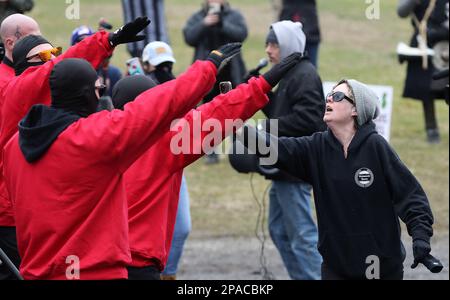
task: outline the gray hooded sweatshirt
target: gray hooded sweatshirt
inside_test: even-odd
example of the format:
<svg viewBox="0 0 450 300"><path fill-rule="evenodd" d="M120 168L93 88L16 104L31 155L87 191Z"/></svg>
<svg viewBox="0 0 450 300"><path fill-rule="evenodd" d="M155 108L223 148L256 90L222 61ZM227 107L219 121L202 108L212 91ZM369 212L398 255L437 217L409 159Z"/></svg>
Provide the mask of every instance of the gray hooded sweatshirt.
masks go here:
<svg viewBox="0 0 450 300"><path fill-rule="evenodd" d="M304 53L305 49L306 41L306 37L303 31L303 26L300 22L284 21L280 21L271 25L275 33L278 40L278 44L280 48L280 61L282 60L291 54L297 52Z"/></svg>

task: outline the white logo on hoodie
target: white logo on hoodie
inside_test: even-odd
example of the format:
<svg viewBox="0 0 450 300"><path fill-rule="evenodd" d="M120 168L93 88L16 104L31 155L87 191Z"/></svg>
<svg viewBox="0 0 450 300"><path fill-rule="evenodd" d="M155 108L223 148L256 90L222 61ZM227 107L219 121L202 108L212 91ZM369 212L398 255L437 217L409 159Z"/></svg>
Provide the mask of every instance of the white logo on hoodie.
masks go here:
<svg viewBox="0 0 450 300"><path fill-rule="evenodd" d="M370 169L366 168L360 168L355 174L355 181L358 186L362 188L367 188L371 186L373 184L374 178L373 172Z"/></svg>

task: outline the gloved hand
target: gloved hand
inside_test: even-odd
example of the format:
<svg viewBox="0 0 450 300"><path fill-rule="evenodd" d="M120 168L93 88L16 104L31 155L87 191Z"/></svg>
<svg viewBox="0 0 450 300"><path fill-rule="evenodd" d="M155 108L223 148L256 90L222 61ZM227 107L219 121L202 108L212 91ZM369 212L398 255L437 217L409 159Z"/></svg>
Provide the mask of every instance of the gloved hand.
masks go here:
<svg viewBox="0 0 450 300"><path fill-rule="evenodd" d="M280 63L273 66L272 69L265 73L263 76L268 83L273 87L275 87L286 73L298 63L299 63L302 57L302 53L294 53L283 59Z"/></svg>
<svg viewBox="0 0 450 300"><path fill-rule="evenodd" d="M109 40L112 47L114 47L118 45L127 43L140 41L145 39L145 35L136 35L144 29L149 25L151 21L146 17L140 17L125 25L113 33L109 34Z"/></svg>
<svg viewBox="0 0 450 300"><path fill-rule="evenodd" d="M251 78L255 77L259 77L261 75L259 71L255 69L251 70L243 77L243 82L248 82Z"/></svg>
<svg viewBox="0 0 450 300"><path fill-rule="evenodd" d="M420 263L430 254L431 250L431 248L430 243L421 239L415 239L413 242L413 250L414 262L412 266L410 267L413 269Z"/></svg>
<svg viewBox="0 0 450 300"><path fill-rule="evenodd" d="M217 50L213 50L209 55L207 59L215 64L218 70L218 72L236 55L241 51L242 43L230 43L221 47Z"/></svg>

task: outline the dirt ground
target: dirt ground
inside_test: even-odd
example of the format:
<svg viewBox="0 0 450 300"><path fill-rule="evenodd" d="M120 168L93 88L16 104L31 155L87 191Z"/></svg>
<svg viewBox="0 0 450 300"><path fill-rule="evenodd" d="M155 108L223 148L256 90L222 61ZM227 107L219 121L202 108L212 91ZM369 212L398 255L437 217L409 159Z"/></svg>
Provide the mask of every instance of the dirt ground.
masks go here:
<svg viewBox="0 0 450 300"><path fill-rule="evenodd" d="M263 279L260 261L261 243L256 237L252 238L238 238L224 237L208 239L191 237L186 244L178 275L178 279L183 280L256 280ZM407 257L405 263L405 279L412 280L449 280L449 234L444 234L433 237L432 242L432 254L440 259L444 266L443 272L436 274L432 274L422 265L413 270L409 267L412 261L411 238L403 236L403 241L407 250ZM265 256L267 263L267 270L272 274L274 279L279 280L285 280L289 279L277 250L269 238L265 244Z"/></svg>

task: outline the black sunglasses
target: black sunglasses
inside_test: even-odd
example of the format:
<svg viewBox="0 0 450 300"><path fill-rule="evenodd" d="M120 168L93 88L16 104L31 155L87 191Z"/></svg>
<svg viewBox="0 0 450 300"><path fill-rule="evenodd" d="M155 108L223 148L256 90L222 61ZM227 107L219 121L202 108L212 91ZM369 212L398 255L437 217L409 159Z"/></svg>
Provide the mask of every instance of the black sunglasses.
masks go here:
<svg viewBox="0 0 450 300"><path fill-rule="evenodd" d="M354 100L345 95L345 93L338 91L334 92L330 92L326 97L326 100L331 97L334 103L335 102L339 102L343 100L344 99L348 100L351 104L355 105L355 104Z"/></svg>

